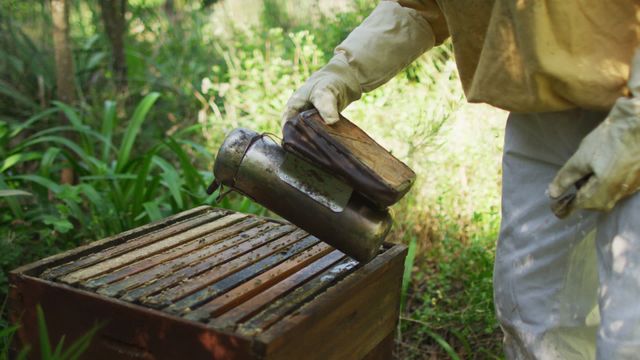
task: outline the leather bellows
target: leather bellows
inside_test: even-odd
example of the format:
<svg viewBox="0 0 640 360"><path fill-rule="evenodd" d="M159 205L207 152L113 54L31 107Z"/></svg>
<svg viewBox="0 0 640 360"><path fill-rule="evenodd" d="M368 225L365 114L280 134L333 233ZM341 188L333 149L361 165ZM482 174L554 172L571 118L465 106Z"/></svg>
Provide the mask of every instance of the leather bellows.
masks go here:
<svg viewBox="0 0 640 360"><path fill-rule="evenodd" d="M406 165L395 157L349 120L341 116L339 121L331 125L326 125L317 111L313 109L301 113L297 116L288 120L283 127L283 148L320 167L339 178L378 208L385 208L397 202L408 192L415 180L415 173Z"/></svg>

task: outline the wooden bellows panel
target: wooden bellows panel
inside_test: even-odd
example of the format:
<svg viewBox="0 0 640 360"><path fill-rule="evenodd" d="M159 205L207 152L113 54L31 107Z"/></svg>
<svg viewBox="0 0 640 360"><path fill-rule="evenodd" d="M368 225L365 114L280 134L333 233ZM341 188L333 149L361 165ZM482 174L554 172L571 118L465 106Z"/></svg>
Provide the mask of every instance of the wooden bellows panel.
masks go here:
<svg viewBox="0 0 640 360"><path fill-rule="evenodd" d="M392 187L396 188L400 191L411 185L415 177L415 173L403 163L398 160L390 153L372 139L363 131L348 120L344 118L331 126L324 126L328 134L332 135L335 140L339 142L355 156L382 178Z"/></svg>
<svg viewBox="0 0 640 360"><path fill-rule="evenodd" d="M407 193L415 180L415 173L405 164L380 145L357 126L342 116L335 124L327 125L317 111L314 109L303 112L287 121L283 127L283 145L284 149L300 156L316 166L321 167L351 186L353 190L371 201L373 205L383 208L393 205Z"/></svg>
<svg viewBox="0 0 640 360"><path fill-rule="evenodd" d="M18 269L12 273L12 317L28 319L20 336L23 342L30 342L36 331L31 307L36 303L42 303L46 314L55 313L54 318L62 317L61 313L68 313L68 323L53 324L52 333L75 333L92 321L107 320L109 324L102 334L113 351L136 353L155 358L170 358L175 351L156 341L182 327L181 335L169 340L182 342L174 345L198 358L206 354L225 354L222 358L280 358L304 352L304 346L291 344L285 339L303 336L302 342L313 341L304 337L304 332L319 332L330 337L333 322L344 320L332 312L345 308L361 312L360 316L350 315L355 325L362 321L385 322L378 334L370 334L371 329L362 329L367 338L346 348L361 358L390 335L397 317L397 302L404 247L386 247L380 256L364 266L316 238L287 223L208 207L201 207L144 227ZM109 346L92 345L93 355L106 359ZM370 301L379 304L376 315L356 309L360 306L371 306ZM340 358L333 345L323 353L331 358ZM177 340L190 332L195 334L193 339ZM374 275L364 276L366 272L376 273L379 282L371 282ZM368 292L379 299L364 299ZM154 323L165 324L157 328L149 328ZM335 293L335 288L343 288L340 294ZM353 301L360 298L362 304Z"/></svg>

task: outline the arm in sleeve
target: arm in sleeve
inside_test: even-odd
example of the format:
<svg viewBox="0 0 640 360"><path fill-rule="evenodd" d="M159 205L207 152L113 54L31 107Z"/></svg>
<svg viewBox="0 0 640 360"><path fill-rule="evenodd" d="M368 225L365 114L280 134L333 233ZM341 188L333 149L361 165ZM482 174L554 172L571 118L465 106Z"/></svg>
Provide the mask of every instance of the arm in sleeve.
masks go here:
<svg viewBox="0 0 640 360"><path fill-rule="evenodd" d="M325 66L316 72L290 97L282 116L283 124L303 110L315 107L328 125L339 121L339 113L352 102L359 99L363 92L371 91L389 80L427 50L449 37L442 13L433 0L401 0L399 1L382 1L376 8L335 50L334 56Z"/></svg>
<svg viewBox="0 0 640 360"><path fill-rule="evenodd" d="M337 62L348 66L359 85L361 92L368 92L385 83L427 50L443 42L449 35L444 17L438 5L432 0L383 0L376 8L335 50L335 55L331 62Z"/></svg>

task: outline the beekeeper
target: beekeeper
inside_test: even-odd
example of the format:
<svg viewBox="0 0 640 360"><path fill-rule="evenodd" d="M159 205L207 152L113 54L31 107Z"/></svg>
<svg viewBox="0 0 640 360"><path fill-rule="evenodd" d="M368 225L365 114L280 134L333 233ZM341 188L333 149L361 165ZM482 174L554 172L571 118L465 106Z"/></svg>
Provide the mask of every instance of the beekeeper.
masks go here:
<svg viewBox="0 0 640 360"><path fill-rule="evenodd" d="M424 52L451 37L461 81L468 101L486 103L511 111L506 128L503 165L502 223L494 270L494 294L497 316L504 332L505 351L508 359L640 359L640 196L635 193L640 185L640 57L633 54L640 46L640 0L599 1L595 0L566 1L504 0L483 1L441 0L382 1L367 19L339 45L329 63L313 75L288 101L283 120L314 105L328 124L338 121L338 113L364 93L385 83ZM577 189L575 183L582 185L564 210L576 210L561 220L550 210L550 203Z"/></svg>

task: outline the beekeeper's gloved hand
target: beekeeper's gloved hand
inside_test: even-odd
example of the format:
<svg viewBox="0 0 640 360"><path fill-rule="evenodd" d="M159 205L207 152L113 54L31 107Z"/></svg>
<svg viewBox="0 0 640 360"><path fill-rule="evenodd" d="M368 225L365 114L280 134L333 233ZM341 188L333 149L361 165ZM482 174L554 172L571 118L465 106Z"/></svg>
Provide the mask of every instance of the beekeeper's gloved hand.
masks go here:
<svg viewBox="0 0 640 360"><path fill-rule="evenodd" d="M436 41L431 25L418 11L391 1L382 1L376 8L335 50L334 56L329 63L311 76L300 89L295 92L287 103L282 118L282 124L302 111L315 106L326 123L331 124L339 121L339 112L352 102L359 99L362 93L372 90L390 79L419 56L434 45Z"/></svg>
<svg viewBox="0 0 640 360"><path fill-rule="evenodd" d="M559 171L548 189L549 196L553 199L557 199L574 186L576 182L587 177L589 178L579 189L576 194L573 203L569 205L568 213L577 208L593 210L610 211L619 200L636 192L640 187L640 49L638 49L631 63L628 87L631 93L631 97L623 97L618 99L606 119L584 138L576 152Z"/></svg>

